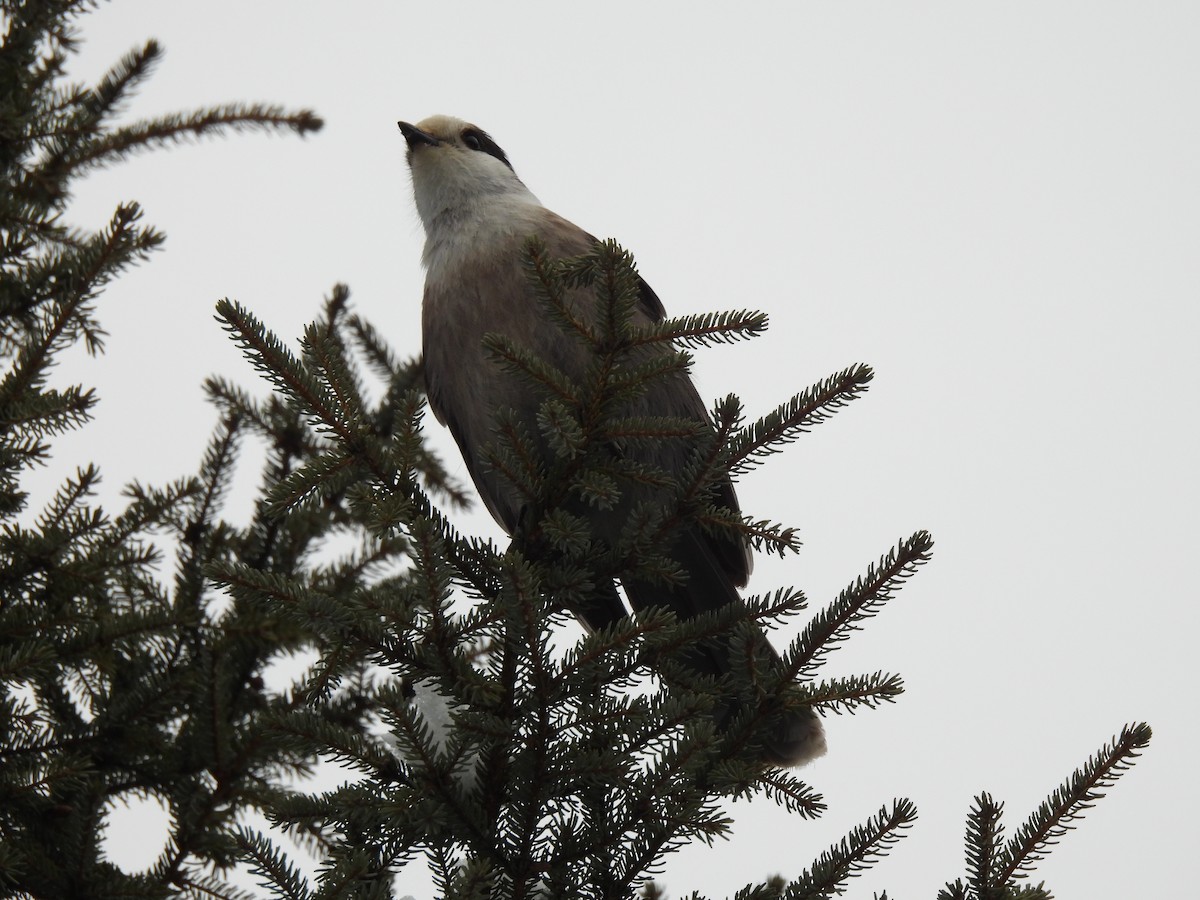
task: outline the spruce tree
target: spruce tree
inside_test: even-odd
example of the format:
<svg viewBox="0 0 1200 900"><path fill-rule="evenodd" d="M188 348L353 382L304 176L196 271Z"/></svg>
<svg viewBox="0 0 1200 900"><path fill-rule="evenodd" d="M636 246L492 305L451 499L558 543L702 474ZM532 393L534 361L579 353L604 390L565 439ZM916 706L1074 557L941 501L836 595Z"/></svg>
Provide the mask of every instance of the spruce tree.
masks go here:
<svg viewBox="0 0 1200 900"><path fill-rule="evenodd" d="M4 368L0 389L0 698L0 893L20 897L166 896L182 891L226 890L210 873L235 859L228 831L248 807L264 807L308 761L289 758L262 738L261 718L286 698L266 694L259 674L266 662L305 638L263 619L256 609L223 608L203 571L214 559L233 557L282 571L302 563L305 547L329 529L335 510L308 526L298 518L256 521L249 529L234 530L219 518L238 440L261 424L226 413L201 457L198 474L164 487L129 485L127 506L115 515L98 508L91 498L100 473L90 464L64 480L56 495L35 507L21 481L33 466L56 463L50 452L54 436L89 423L97 397L83 386L53 387L50 370L63 350L80 341L93 353L104 348L96 301L106 284L160 246L162 235L144 224L136 204L119 205L107 226L92 233L69 226L66 216L75 179L145 148L242 129L307 133L322 125L314 115L267 106L235 104L123 125L114 124L119 109L151 70L161 51L153 41L130 53L92 87L69 83L63 74L84 2L4 3L0 49L0 347ZM153 795L170 807L173 819L167 848L151 871L133 876L119 871L102 854L106 817L116 800ZM177 550L170 582L158 576L154 531L172 538ZM286 467L307 448L278 444L271 465ZM287 413L268 403L262 412L277 435L285 434Z"/></svg>
<svg viewBox="0 0 1200 900"><path fill-rule="evenodd" d="M535 241L527 247L528 278L567 339L587 342L599 363L587 383L574 383L501 334L488 339L496 363L544 399L538 428L557 456L541 465L517 422L498 433L491 462L527 499L527 512L511 544L500 546L459 533L450 517L467 499L424 443L420 361L403 356L350 307L347 289L336 287L294 351L238 302L221 301L217 316L275 392L257 401L230 376L206 382L218 419L195 475L164 487L129 485L125 509L108 515L90 499L99 473L85 465L37 512L21 481L31 466L50 462L53 437L89 423L96 396L84 387L51 387L54 357L76 342L103 349L96 302L103 286L162 242L134 204L117 208L108 227L91 234L65 224L73 179L140 149L244 127L305 133L321 125L311 113L237 104L117 127L113 113L148 74L160 51L153 42L130 54L92 88L63 83L81 2L5 3L0 64L0 264L0 683L0 897L260 897L230 882L230 867L252 865L270 897L393 897L393 875L404 865L428 865L439 897L618 897L663 895L650 879L664 856L690 840L712 841L732 828L721 801L759 795L806 819L822 814L823 798L795 772L761 767L753 750L765 722L791 704L853 714L892 700L903 690L898 675L827 676L829 655L884 607L930 554L933 540L922 530L899 542L830 602L808 614L805 595L790 587L685 623L653 610L572 642L561 626L596 587L628 573L667 582L680 578L661 550L674 532L690 525L746 537L760 552L795 553L794 528L730 514L711 501L720 478L745 474L867 391L872 370L852 364L748 424L734 396L714 404L711 432L675 420L622 417L621 400L690 365L690 350L760 334L767 318L749 311L681 317L644 330L629 324L637 277L631 256L609 241L581 259L551 260ZM1049 897L1026 883L1037 860L1139 754L1151 732L1136 724L1108 743L1005 840L999 803L983 793L967 814L967 873L942 891L942 898ZM790 882L751 872L739 897L828 897L889 850L916 818L912 801L887 803ZM102 838L113 801L151 795L168 804L173 818L165 851L146 873L126 874L104 858ZM621 490L641 480L664 485L673 501L636 510L616 547L596 544L585 510L610 506ZM237 527L221 516L239 448L248 439L269 450L252 522ZM617 441L687 441L694 461L682 479L626 463L608 449ZM744 653L720 683L676 663L690 645L731 635ZM761 664L751 626L772 627L809 616L785 654L784 674ZM293 685L277 690L262 677L268 664L302 648L319 654ZM323 757L346 767L346 782L328 793L305 792L297 783ZM304 842L321 867L308 879L292 844L246 826L250 810ZM602 328L584 326L563 299L574 288L592 292ZM756 700L718 730L711 712L730 691ZM638 364L637 348L652 343L676 348L659 364ZM171 578L160 575L161 545L170 549Z"/></svg>

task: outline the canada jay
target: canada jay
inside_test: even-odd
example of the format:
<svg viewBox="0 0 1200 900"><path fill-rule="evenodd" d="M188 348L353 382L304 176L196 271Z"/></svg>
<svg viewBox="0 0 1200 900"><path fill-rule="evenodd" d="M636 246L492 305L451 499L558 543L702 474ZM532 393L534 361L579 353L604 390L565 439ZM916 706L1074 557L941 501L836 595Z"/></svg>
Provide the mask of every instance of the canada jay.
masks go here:
<svg viewBox="0 0 1200 900"><path fill-rule="evenodd" d="M539 435L537 416L543 398L523 380L505 372L484 352L483 339L488 332L501 333L567 374L582 377L590 358L585 346L567 336L535 296L522 263L526 239L536 234L554 259L582 255L594 249L596 238L544 207L517 176L503 150L481 129L454 117L434 116L416 124L398 123L407 145L416 205L427 236L422 259L427 272L422 314L424 366L429 404L438 421L450 428L486 507L510 535L521 521L522 501L515 489L487 463L486 449L493 442L497 412L511 409L531 437ZM741 601L737 590L746 583L752 563L744 541L715 537L694 526L675 537L669 554L687 576L686 584L673 588L629 578L622 582L633 610L667 606L683 619ZM825 752L825 740L819 718L806 706L790 711L760 738L764 763L797 766ZM659 415L709 422L705 406L690 379L682 375L658 381L626 411L633 415ZM677 440L621 450L678 475L687 461L687 449ZM627 615L618 594L610 586L590 608L578 611L588 628L600 629ZM689 652L688 666L717 677L730 670L730 648L704 646ZM612 543L620 536L621 514L633 508L630 500L605 513L587 506L597 538ZM649 286L640 281L640 300L633 323L647 325L665 318L663 306ZM731 483L725 481L717 499L735 513L739 509ZM763 651L779 665L779 657L762 635ZM723 713L726 719L737 704L731 701ZM544 447L547 464L553 459L550 448Z"/></svg>

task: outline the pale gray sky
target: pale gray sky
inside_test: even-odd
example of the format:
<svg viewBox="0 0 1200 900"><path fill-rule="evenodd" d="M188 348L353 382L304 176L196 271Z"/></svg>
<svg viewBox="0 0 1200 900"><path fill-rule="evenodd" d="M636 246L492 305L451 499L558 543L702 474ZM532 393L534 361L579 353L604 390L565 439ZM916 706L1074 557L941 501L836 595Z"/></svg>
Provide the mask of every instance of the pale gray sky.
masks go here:
<svg viewBox="0 0 1200 900"><path fill-rule="evenodd" d="M405 352L419 349L420 237L396 122L444 112L473 120L497 138L530 188L555 211L630 248L671 313L752 307L772 315L766 338L700 354L697 378L706 397L738 392L755 416L844 365L865 360L879 372L867 397L741 483L746 511L799 526L806 546L799 558L759 560L752 590L799 584L819 606L904 535L928 527L937 541L934 561L830 665L831 675L884 669L904 674L909 693L887 710L827 720L831 754L803 772L831 804L824 819L808 824L763 802L736 805L733 841L672 856L664 877L670 893L722 896L775 870L794 875L822 849L898 795L913 798L921 815L909 838L852 887L851 896L927 897L962 872L963 821L973 795L984 788L1006 802L1009 830L1124 723L1146 719L1157 729L1152 749L1038 871L1060 898L1177 895L1195 842L1197 704L1195 548L1199 542L1196 414L1200 212L1200 6L1186 2L743 4L362 3L118 0L85 19L77 75L90 79L149 36L164 43L167 57L129 112L141 116L230 100L268 100L315 108L328 125L310 140L244 137L142 157L91 179L79 192L75 219L97 226L120 200L138 199L169 238L164 252L110 289L101 302L110 355L61 370L100 388L99 423L60 443L46 485L80 461L98 461L112 493L131 478L162 482L193 470L214 422L199 385L211 371L259 384L211 317L217 298L238 298L284 337L296 337L335 281L349 282L357 306ZM151 846L154 836L127 829L132 844ZM468 527L497 534L483 512ZM450 442L437 436L465 480Z"/></svg>

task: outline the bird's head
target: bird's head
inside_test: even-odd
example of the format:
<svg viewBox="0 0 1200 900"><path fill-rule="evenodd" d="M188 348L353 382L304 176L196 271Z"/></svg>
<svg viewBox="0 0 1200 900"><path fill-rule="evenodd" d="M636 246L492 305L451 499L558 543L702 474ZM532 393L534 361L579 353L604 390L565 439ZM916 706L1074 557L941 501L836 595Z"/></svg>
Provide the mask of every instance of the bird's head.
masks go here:
<svg viewBox="0 0 1200 900"><path fill-rule="evenodd" d="M536 200L516 175L504 152L485 131L460 119L440 115L430 117L414 125L402 121L398 124L407 144L407 158L411 169L416 205L427 230L445 213L464 215L483 204L493 200Z"/></svg>

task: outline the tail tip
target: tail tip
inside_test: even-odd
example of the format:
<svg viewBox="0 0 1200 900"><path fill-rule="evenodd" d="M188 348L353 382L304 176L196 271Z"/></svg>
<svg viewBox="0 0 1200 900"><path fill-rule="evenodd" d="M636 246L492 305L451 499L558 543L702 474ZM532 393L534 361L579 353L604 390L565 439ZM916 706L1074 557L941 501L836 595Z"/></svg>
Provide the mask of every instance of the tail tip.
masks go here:
<svg viewBox="0 0 1200 900"><path fill-rule="evenodd" d="M783 767L796 767L804 765L826 754L827 746L822 721L811 708L803 707L788 712L763 738L761 748L761 760L764 764Z"/></svg>

